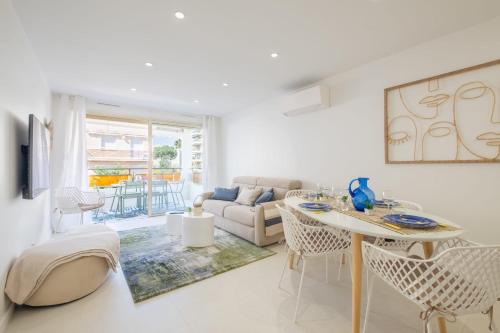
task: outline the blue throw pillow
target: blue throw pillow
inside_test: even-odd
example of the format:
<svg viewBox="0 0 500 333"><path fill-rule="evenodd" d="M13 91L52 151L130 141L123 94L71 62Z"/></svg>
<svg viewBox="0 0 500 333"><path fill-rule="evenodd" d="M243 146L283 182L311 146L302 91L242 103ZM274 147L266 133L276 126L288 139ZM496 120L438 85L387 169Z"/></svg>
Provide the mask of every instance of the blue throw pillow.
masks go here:
<svg viewBox="0 0 500 333"><path fill-rule="evenodd" d="M259 196L255 202L255 204L261 204L261 203L273 201L274 196L274 192L273 189L271 189L269 190L264 192Z"/></svg>
<svg viewBox="0 0 500 333"><path fill-rule="evenodd" d="M236 200L239 191L239 187L233 188L222 188L218 187L214 189L214 192L211 198L211 199L218 200L228 201L232 201Z"/></svg>

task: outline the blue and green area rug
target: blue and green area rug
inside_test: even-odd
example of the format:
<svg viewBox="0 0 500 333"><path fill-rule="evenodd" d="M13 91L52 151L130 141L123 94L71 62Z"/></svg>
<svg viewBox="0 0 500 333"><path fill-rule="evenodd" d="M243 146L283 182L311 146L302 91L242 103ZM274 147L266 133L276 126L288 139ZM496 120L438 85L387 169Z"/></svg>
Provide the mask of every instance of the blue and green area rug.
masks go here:
<svg viewBox="0 0 500 333"><path fill-rule="evenodd" d="M121 246L120 263L133 298L136 303L150 298L213 276L270 256L276 253L267 249L258 247L249 242L217 228L215 230L215 245L203 248L191 248L183 246L181 237L168 235L165 226L161 225L123 231L119 232L121 240Z"/></svg>

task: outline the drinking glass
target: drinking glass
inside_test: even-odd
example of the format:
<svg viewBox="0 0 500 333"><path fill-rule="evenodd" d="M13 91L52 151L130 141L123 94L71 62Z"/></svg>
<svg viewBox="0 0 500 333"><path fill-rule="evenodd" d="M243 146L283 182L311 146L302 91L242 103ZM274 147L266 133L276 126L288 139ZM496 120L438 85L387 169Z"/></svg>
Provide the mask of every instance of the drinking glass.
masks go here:
<svg viewBox="0 0 500 333"><path fill-rule="evenodd" d="M395 199L392 191L388 190L386 190L382 192L382 194L383 200L385 205L388 207L389 213L392 213L392 208L395 202Z"/></svg>
<svg viewBox="0 0 500 333"><path fill-rule="evenodd" d="M342 189L338 191L338 196L340 204L340 209L343 211L348 211L349 209L349 195L347 190Z"/></svg>

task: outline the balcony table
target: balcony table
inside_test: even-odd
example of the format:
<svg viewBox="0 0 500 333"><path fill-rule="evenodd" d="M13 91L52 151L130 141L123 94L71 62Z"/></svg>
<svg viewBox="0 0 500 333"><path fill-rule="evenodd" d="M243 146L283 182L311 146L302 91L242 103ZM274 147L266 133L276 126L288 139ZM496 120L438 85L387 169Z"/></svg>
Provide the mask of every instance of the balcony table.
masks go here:
<svg viewBox="0 0 500 333"><path fill-rule="evenodd" d="M300 212L306 216L319 222L336 228L346 230L351 232L352 274L352 333L360 333L361 298L362 292L362 242L365 236L371 236L381 238L406 240L411 241L421 242L423 246L426 258L433 255L433 241L442 241L459 237L464 231L463 229L451 231L427 231L410 235L402 234L396 232L339 212L334 211L317 213L302 209L299 204L307 201L299 197L285 198L284 203L288 206ZM459 226L447 220L440 217L422 212L418 212L407 210L408 212L433 219L439 223L459 227ZM446 327L444 318L438 318L439 329L441 333L446 333ZM294 260L292 255L288 262L293 265Z"/></svg>

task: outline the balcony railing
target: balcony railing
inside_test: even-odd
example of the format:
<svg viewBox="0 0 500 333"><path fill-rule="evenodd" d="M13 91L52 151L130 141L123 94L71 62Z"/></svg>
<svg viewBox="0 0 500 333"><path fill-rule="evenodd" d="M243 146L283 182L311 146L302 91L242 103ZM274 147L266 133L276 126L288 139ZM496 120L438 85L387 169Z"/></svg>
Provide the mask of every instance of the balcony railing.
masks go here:
<svg viewBox="0 0 500 333"><path fill-rule="evenodd" d="M92 187L108 186L120 183L122 181L131 180L144 180L148 179L148 168L132 168L115 167L111 168L88 168L89 186ZM179 168L153 168L153 180L164 180L173 182L178 181L187 175L183 175L183 169ZM191 171L190 181L194 184L201 184L202 178L202 170L198 168L192 168Z"/></svg>

